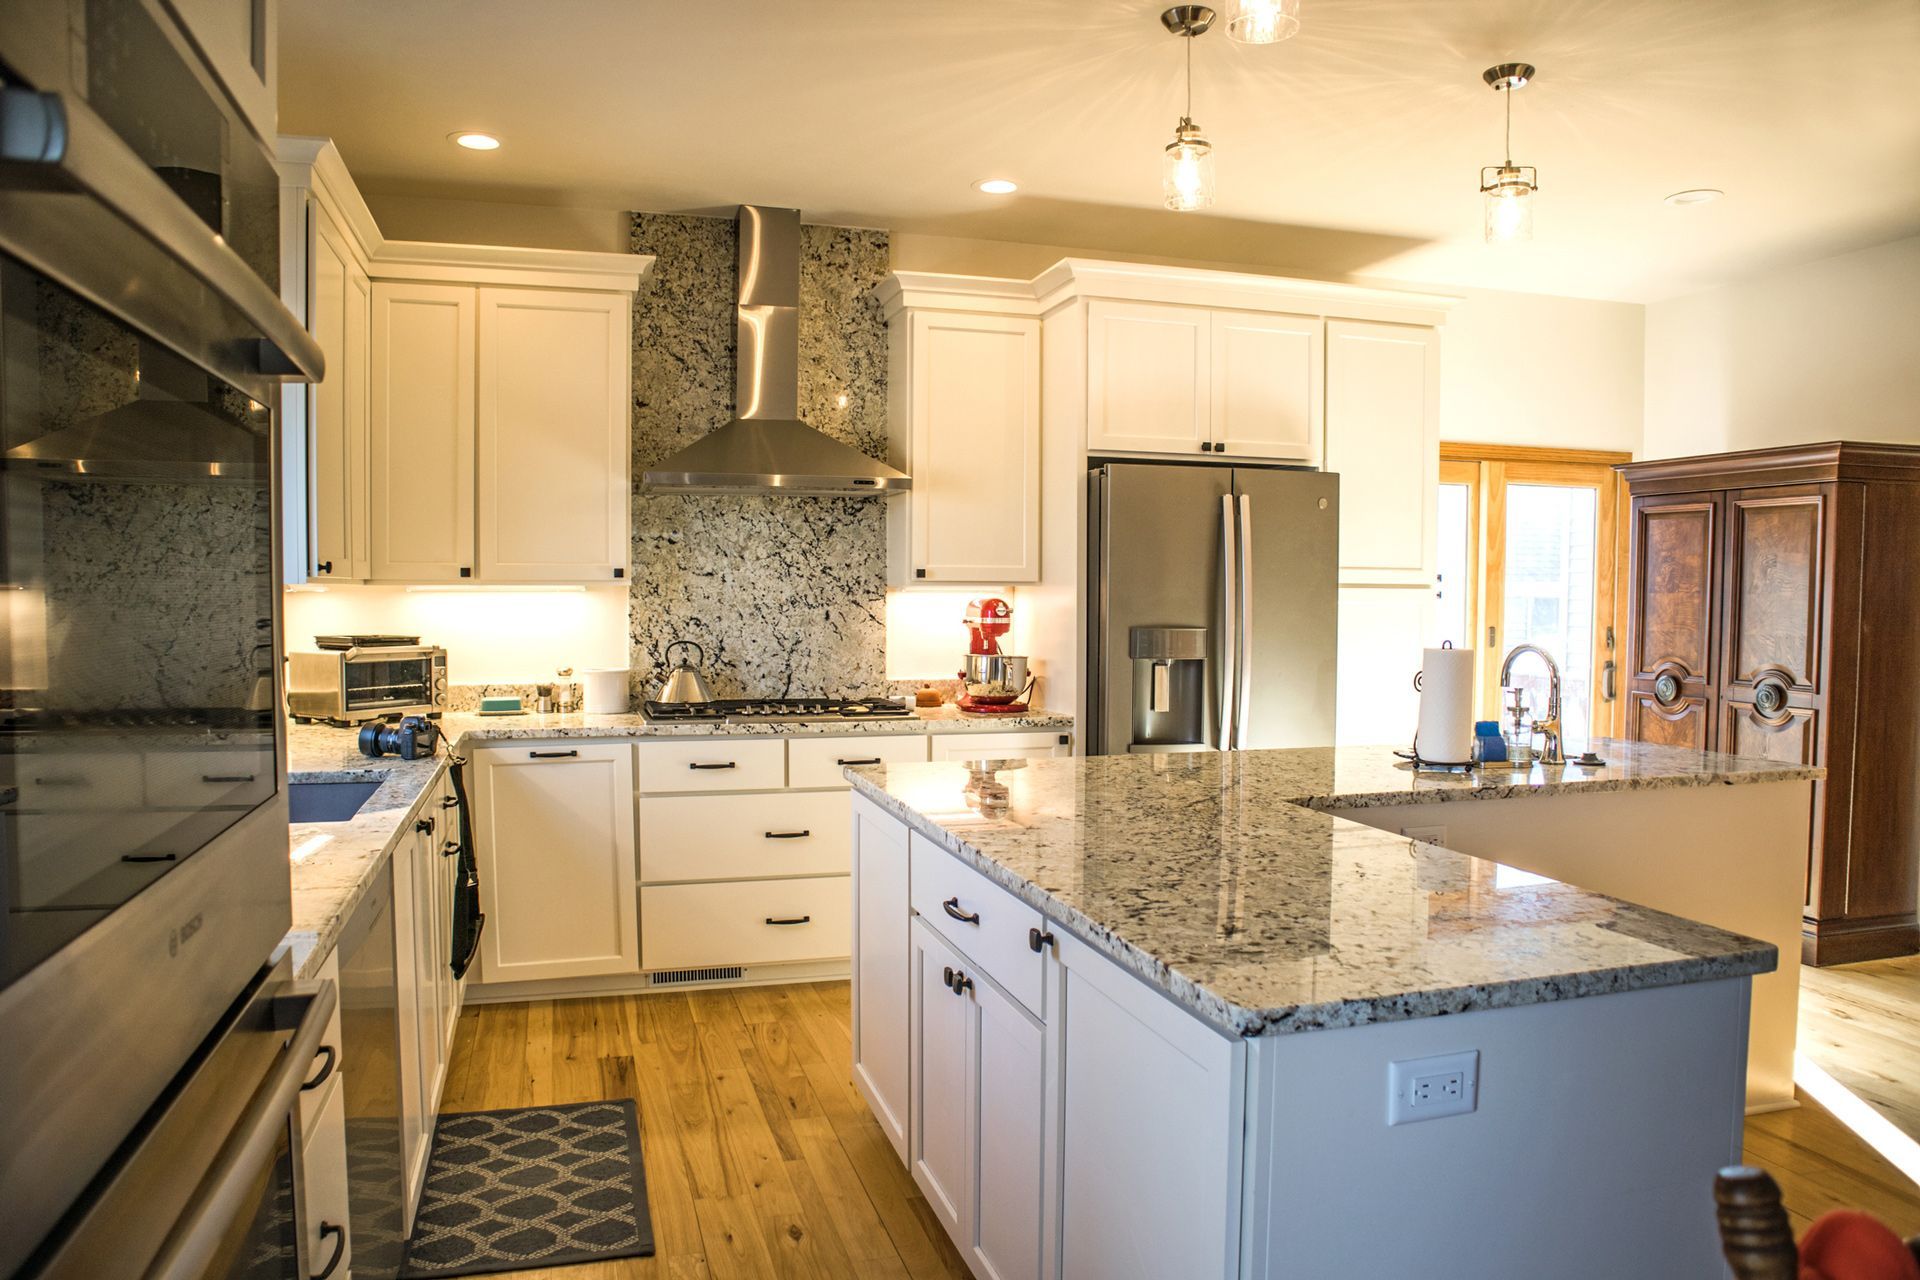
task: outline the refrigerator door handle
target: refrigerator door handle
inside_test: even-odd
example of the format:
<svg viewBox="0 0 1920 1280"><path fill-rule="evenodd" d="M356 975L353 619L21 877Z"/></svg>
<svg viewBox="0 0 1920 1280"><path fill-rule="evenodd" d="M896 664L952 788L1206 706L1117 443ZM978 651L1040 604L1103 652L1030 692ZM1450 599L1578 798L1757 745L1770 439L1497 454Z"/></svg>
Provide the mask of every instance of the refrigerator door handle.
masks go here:
<svg viewBox="0 0 1920 1280"><path fill-rule="evenodd" d="M1239 610L1234 497L1229 493L1221 496L1222 576L1221 643L1222 670L1220 685L1220 712L1217 744L1220 750L1231 750L1235 744L1235 713L1239 695L1237 672Z"/></svg>
<svg viewBox="0 0 1920 1280"><path fill-rule="evenodd" d="M1252 621L1252 599L1253 593L1251 496L1243 494L1239 496L1239 551L1238 555L1240 611L1237 630L1239 654L1236 664L1237 697L1235 746L1251 745L1250 700L1255 646Z"/></svg>

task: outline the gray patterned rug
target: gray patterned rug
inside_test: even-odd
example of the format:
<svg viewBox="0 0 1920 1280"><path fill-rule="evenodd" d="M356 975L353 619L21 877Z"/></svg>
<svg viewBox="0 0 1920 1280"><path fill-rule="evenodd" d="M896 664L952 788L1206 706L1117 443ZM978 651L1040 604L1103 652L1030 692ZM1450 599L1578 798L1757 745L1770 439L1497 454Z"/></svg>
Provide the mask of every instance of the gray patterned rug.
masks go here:
<svg viewBox="0 0 1920 1280"><path fill-rule="evenodd" d="M406 1278L466 1276L652 1254L654 1250L634 1100L620 1100L442 1115L437 1124L421 1201L401 1274Z"/></svg>

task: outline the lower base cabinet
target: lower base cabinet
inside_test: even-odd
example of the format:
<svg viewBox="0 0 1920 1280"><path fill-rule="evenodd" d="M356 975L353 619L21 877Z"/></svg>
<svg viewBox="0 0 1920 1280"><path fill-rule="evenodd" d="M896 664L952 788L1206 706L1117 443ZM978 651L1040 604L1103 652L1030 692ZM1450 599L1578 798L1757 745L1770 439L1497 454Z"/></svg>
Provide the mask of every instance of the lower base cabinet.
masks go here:
<svg viewBox="0 0 1920 1280"><path fill-rule="evenodd" d="M321 1088L327 1094L311 1126L303 1126L302 1177L303 1220L308 1258L314 1273L345 1276L350 1272L349 1195L343 1082L337 1075Z"/></svg>
<svg viewBox="0 0 1920 1280"><path fill-rule="evenodd" d="M852 816L852 1040L854 1081L901 1160L907 1160L909 1077L909 1023L908 964L910 930L909 907L909 845L905 828L863 798L854 798Z"/></svg>

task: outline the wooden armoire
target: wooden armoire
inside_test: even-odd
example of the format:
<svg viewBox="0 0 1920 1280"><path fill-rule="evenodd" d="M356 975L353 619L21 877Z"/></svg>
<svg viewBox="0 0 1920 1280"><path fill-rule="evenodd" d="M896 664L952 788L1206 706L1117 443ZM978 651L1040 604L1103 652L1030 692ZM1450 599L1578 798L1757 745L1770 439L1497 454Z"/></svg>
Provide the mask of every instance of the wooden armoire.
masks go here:
<svg viewBox="0 0 1920 1280"><path fill-rule="evenodd" d="M1920 946L1915 906L1920 902L1920 446L1836 442L1708 456L1636 462L1617 467L1631 488L1631 518L1624 733L1628 739L1824 765L1829 776L1814 787L1802 952L1805 963L1830 964L1914 953Z"/></svg>

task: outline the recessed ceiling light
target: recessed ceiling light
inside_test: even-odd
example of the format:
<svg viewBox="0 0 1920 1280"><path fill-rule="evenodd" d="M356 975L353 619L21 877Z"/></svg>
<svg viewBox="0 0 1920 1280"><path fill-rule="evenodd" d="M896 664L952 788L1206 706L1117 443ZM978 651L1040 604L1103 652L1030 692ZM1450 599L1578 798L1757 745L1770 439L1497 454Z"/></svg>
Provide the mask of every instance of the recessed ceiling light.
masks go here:
<svg viewBox="0 0 1920 1280"><path fill-rule="evenodd" d="M501 142L498 137L483 132L471 131L461 131L448 135L451 141L463 148L479 151L491 151L500 148Z"/></svg>
<svg viewBox="0 0 1920 1280"><path fill-rule="evenodd" d="M1708 203L1721 198L1724 194L1723 190L1706 188L1684 190L1667 195L1664 199L1664 203L1674 206L1687 206Z"/></svg>
<svg viewBox="0 0 1920 1280"><path fill-rule="evenodd" d="M990 178L980 180L973 184L976 190L986 194L999 195L1009 194L1018 190L1018 184L1009 179L1001 178Z"/></svg>

